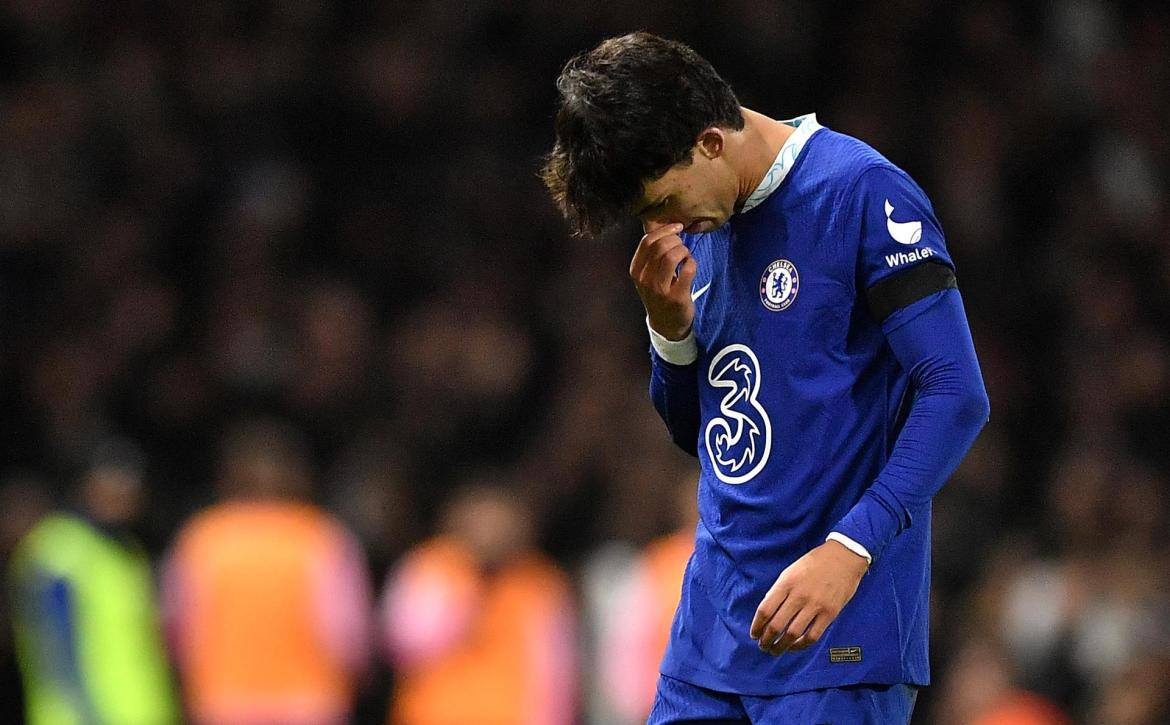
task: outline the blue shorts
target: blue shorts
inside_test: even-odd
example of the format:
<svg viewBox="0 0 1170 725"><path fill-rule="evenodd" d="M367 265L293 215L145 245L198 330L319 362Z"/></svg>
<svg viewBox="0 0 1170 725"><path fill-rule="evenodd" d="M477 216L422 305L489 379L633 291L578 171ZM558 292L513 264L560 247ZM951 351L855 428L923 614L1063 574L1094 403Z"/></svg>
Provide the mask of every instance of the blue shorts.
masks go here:
<svg viewBox="0 0 1170 725"><path fill-rule="evenodd" d="M739 725L743 724L768 725L779 723L794 725L901 725L910 722L918 688L908 685L862 685L809 691L777 696L747 696L711 690L660 675L654 704L647 725Z"/></svg>

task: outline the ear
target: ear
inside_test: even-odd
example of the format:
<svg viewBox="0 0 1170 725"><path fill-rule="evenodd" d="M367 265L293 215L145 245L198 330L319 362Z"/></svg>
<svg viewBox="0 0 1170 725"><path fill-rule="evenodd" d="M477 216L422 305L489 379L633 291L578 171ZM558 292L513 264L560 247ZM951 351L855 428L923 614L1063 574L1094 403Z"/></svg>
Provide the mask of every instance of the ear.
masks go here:
<svg viewBox="0 0 1170 725"><path fill-rule="evenodd" d="M701 132L698 137L696 143L697 152L710 160L716 159L722 155L726 138L724 130L717 127L709 127Z"/></svg>

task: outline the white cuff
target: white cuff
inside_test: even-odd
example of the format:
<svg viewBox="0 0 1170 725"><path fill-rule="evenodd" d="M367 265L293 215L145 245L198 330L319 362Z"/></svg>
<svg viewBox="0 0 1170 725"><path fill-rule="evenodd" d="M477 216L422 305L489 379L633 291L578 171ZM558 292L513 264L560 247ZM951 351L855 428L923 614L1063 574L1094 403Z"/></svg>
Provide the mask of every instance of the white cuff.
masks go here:
<svg viewBox="0 0 1170 725"><path fill-rule="evenodd" d="M699 349L692 330L681 340L673 341L666 338L652 328L647 317L646 322L650 335L652 347L664 361L677 365L688 365L694 362L699 357Z"/></svg>
<svg viewBox="0 0 1170 725"><path fill-rule="evenodd" d="M854 553L864 558L868 564L872 565L872 557L866 548L852 539L838 532L834 531L827 534L826 541L835 541L841 544Z"/></svg>

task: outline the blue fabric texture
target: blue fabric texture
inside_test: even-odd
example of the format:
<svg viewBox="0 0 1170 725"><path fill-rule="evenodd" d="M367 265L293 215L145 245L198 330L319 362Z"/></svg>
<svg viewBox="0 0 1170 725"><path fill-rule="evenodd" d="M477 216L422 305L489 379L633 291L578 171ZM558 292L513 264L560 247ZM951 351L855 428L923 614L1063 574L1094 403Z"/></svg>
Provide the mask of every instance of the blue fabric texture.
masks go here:
<svg viewBox="0 0 1170 725"><path fill-rule="evenodd" d="M651 374L650 395L654 406L667 425L672 441L691 456L698 456L697 448L699 421L698 364L676 365L663 360L651 347Z"/></svg>
<svg viewBox="0 0 1170 725"><path fill-rule="evenodd" d="M866 291L880 282L897 285L897 274L926 262L954 269L941 227L925 194L907 175L863 142L817 127L770 195L717 230L682 237L698 263L694 289L708 288L697 300L693 329L700 356L692 365L671 365L651 352L650 396L676 443L699 458L698 527L662 672L672 678L715 691L761 697L856 685L928 685L930 499L961 459L988 415L987 400L958 289L941 291L905 305L879 323L871 314ZM875 559L854 596L815 646L775 658L761 652L748 633L756 607L779 573L836 530L864 545Z"/></svg>
<svg viewBox="0 0 1170 725"><path fill-rule="evenodd" d="M876 559L898 532L912 524L911 511L922 510L955 469L988 418L989 406L960 294L953 288L926 297L892 315L884 327L892 328L886 334L889 345L904 370L908 371L914 393L909 413L887 463L869 489L834 529L863 545Z"/></svg>
<svg viewBox="0 0 1170 725"><path fill-rule="evenodd" d="M906 685L874 686L858 686L808 691L772 697L753 697L715 691L663 676L659 680L654 704L647 725L724 725L789 723L803 725L904 725L910 721L917 696L917 688Z"/></svg>

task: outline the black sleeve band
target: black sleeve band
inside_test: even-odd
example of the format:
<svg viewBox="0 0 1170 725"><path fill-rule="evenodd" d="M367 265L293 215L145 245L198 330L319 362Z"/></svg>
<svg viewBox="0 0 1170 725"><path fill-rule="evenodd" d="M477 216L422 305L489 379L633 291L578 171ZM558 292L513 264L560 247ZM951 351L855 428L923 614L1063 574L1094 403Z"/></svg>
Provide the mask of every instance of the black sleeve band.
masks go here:
<svg viewBox="0 0 1170 725"><path fill-rule="evenodd" d="M874 319L880 323L896 311L916 301L936 292L951 288L957 288L957 281L952 270L943 263L935 261L928 261L899 272L876 283L867 290L868 303Z"/></svg>

